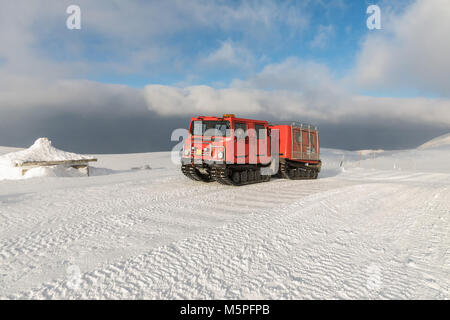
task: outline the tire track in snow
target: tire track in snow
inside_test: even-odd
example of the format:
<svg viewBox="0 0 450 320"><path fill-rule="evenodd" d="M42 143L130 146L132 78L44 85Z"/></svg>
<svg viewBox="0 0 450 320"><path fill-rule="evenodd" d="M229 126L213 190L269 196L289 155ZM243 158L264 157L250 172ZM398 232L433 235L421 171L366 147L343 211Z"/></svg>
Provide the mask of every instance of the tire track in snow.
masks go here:
<svg viewBox="0 0 450 320"><path fill-rule="evenodd" d="M156 248L136 257L117 262L99 269L86 272L82 277L81 287L77 290L68 289L65 279L60 279L10 297L33 298L194 298L231 298L288 298L411 298L430 293L419 278L414 278L415 274L405 272L404 266L395 263L396 253L395 243L406 243L407 234L398 234L399 239L389 248L377 240L377 234L386 228L392 228L392 222L398 223L399 228L408 227L408 221L402 215L390 217L382 212L383 207L392 206L400 213L403 205L410 203L409 210L421 210L416 199L419 190L412 192L408 186L400 185L367 184L362 186L352 186L311 195L290 205L286 205L251 214L211 233L199 233L192 237L163 247ZM379 288L373 288L369 281L372 275L366 271L371 262L379 266L381 283ZM369 228L379 214L384 220L377 228ZM380 208L374 215L367 203ZM360 197L353 196L361 192L365 195ZM412 247L413 253L420 249ZM389 198L393 193L399 196ZM431 194L423 194L424 199Z"/></svg>
<svg viewBox="0 0 450 320"><path fill-rule="evenodd" d="M0 273L7 274L3 278L4 288L10 292L34 283L49 280L45 268L54 268L58 276L63 275L68 264L77 256L73 257L74 252L94 251L88 255L96 262L84 262L84 268L91 268L103 263L111 263L114 259L135 255L154 246L160 246L237 218L271 207L276 207L293 200L331 188L338 188L341 183L334 181L319 181L320 188L311 183L303 185L297 192L291 191L292 181L276 181L263 187L255 185L241 188L223 187L219 185L207 186L208 192L204 193L205 185L196 183L175 189L170 184L166 187L163 183L155 187L146 185L146 181L139 183L123 183L105 187L98 186L84 190L72 189L69 197L63 198L64 190L55 196L55 192L38 194L38 204L31 200L37 208L33 214L43 220L36 225L24 223L19 229L22 235L18 236L9 233L1 233L0 260L4 267L0 269ZM65 199L57 203L60 210L46 214L52 204L53 197ZM275 189L285 192L286 196L267 201ZM112 200L101 200L111 198L111 192L116 196ZM230 200L234 205L230 210ZM22 205L16 210L24 210ZM259 207L255 206L260 200ZM20 219L14 223L21 223Z"/></svg>

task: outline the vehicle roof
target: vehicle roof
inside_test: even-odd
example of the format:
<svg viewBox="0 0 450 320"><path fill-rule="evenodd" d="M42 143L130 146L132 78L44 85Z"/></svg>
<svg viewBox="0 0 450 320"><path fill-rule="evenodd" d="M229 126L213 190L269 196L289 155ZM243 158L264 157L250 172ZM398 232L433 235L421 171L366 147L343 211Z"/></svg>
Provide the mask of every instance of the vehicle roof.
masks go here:
<svg viewBox="0 0 450 320"><path fill-rule="evenodd" d="M267 123L268 125L268 121L262 120L251 119L247 118L228 117L224 117L204 116L197 116L199 117L194 117L190 120L215 120L219 121L223 120L223 121L227 120L230 121L252 122Z"/></svg>
<svg viewBox="0 0 450 320"><path fill-rule="evenodd" d="M301 128L309 128L312 130L316 130L318 129L317 126L311 124L298 122L299 121L280 121L276 122L272 122L271 121L270 126L291 126Z"/></svg>

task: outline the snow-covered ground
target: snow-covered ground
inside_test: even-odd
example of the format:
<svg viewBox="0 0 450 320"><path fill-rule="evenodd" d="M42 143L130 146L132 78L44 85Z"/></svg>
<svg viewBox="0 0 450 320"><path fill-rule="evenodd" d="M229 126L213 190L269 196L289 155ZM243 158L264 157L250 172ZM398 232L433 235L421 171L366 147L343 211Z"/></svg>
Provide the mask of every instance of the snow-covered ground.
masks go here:
<svg viewBox="0 0 450 320"><path fill-rule="evenodd" d="M321 150L325 168L317 181L290 181L275 179L268 183L237 187L198 183L188 180L171 161L169 153L155 153L116 155L99 155L92 177L52 177L0 181L0 298L64 299L69 298L161 298L272 299L323 298L445 298L450 298L450 144L435 142L415 150L396 151L354 152L329 149ZM0 148L0 154L17 150Z"/></svg>

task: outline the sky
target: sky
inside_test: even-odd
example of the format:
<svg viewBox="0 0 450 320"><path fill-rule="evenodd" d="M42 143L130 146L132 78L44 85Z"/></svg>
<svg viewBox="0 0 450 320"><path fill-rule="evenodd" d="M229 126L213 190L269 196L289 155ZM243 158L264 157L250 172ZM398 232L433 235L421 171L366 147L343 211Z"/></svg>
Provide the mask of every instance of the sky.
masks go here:
<svg viewBox="0 0 450 320"><path fill-rule="evenodd" d="M170 150L175 142L170 141L172 130L187 127L191 116L234 113L238 116L268 120L292 120L318 124L322 146L354 150L375 148L392 149L412 148L438 135L450 132L450 0L381 0L377 2L362 0L246 1L176 0L171 1L73 0L0 1L0 145L26 147L39 137L49 137L57 147L70 151L89 153L120 153ZM367 9L371 4L380 7L381 29L369 30ZM80 9L81 29L69 29L66 22L72 18L66 8L76 4Z"/></svg>

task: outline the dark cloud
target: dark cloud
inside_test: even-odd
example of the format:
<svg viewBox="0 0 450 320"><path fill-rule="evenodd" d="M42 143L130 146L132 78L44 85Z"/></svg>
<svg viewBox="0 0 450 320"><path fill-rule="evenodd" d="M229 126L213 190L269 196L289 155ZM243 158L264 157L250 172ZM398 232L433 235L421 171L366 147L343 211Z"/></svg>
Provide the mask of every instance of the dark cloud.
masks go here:
<svg viewBox="0 0 450 320"><path fill-rule="evenodd" d="M18 111L10 113L7 117L0 117L0 145L28 147L39 137L49 137L55 146L64 150L82 153L129 153L163 151L169 151L177 142L170 142L172 130L179 128L187 128L190 116L163 117L151 112L144 112L127 116L116 114L105 115L99 114L80 115L74 112L57 112L53 109L41 109L33 111ZM362 121L341 124L317 123L319 127L322 147L328 147L354 150L374 148L393 149L413 148L432 138L445 133L450 132L450 128L408 123L371 123ZM273 121L279 119L260 114L253 117Z"/></svg>
<svg viewBox="0 0 450 320"><path fill-rule="evenodd" d="M404 121L400 122L392 120L372 121L369 119L360 119L354 118L349 121L337 123L322 121L316 121L305 118L295 118L298 122L310 123L318 126L320 134L321 147L351 150L378 149L393 150L415 148L427 141L439 136L450 132L450 126L441 126L425 123ZM263 115L259 117L273 122L279 120L269 115Z"/></svg>
<svg viewBox="0 0 450 320"><path fill-rule="evenodd" d="M440 135L450 132L450 128L439 127L423 124L402 123L390 124L386 123L382 124L375 124L352 123L348 124L326 124L320 125L320 130L321 146L325 147L352 150L375 149L381 149L390 150L415 148L425 142Z"/></svg>
<svg viewBox="0 0 450 320"><path fill-rule="evenodd" d="M170 150L170 138L173 129L186 126L189 120L185 117L164 118L149 112L127 116L114 114L110 115L98 114L81 115L74 112L55 112L55 110L38 110L40 111L12 112L6 117L0 117L0 145L9 146L28 147L39 137L49 137L55 146L64 150L83 153L126 153L160 151Z"/></svg>

